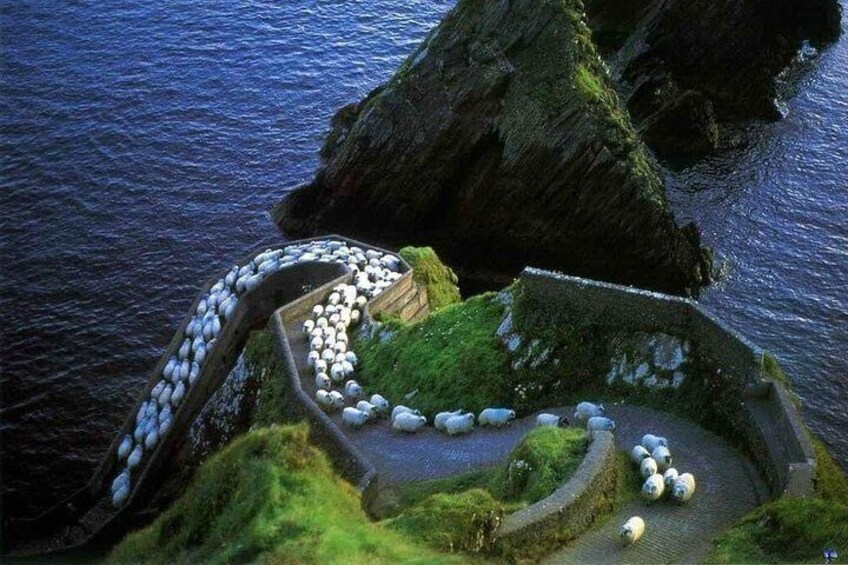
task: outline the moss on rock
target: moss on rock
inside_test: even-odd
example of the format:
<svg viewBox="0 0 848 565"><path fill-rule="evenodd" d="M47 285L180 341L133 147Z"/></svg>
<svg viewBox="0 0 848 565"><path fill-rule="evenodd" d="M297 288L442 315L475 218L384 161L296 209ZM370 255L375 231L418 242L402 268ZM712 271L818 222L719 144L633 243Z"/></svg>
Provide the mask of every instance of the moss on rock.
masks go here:
<svg viewBox="0 0 848 565"><path fill-rule="evenodd" d="M458 279L453 270L441 261L432 247L418 247L406 246L399 251L399 255L410 264L413 270L413 278L417 283L426 287L430 311L433 312L461 301L459 289L457 285Z"/></svg>

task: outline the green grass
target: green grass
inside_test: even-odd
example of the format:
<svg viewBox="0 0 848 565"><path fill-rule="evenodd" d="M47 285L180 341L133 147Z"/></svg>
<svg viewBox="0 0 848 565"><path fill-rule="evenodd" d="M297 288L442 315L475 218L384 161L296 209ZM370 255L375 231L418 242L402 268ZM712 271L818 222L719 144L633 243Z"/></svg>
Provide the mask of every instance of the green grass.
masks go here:
<svg viewBox="0 0 848 565"><path fill-rule="evenodd" d="M450 494L442 493L431 495L399 516L387 522L387 527L423 541L433 547L443 551L477 553L487 552L492 549L494 542L494 532L502 520L504 511L502 505L486 490L475 488L463 492Z"/></svg>
<svg viewBox="0 0 848 565"><path fill-rule="evenodd" d="M203 464L183 496L150 526L129 536L113 550L108 560L119 563L139 563L203 562L218 563L253 561L291 563L443 563L457 560L430 550L398 533L370 522L361 509L358 492L335 475L324 453L308 444L308 426L301 424L294 426L263 428L246 433Z"/></svg>
<svg viewBox="0 0 848 565"><path fill-rule="evenodd" d="M815 490L820 497L825 500L837 502L842 504L848 506L848 476L833 460L823 442L811 435L811 439L815 454L817 466L816 473Z"/></svg>
<svg viewBox="0 0 848 565"><path fill-rule="evenodd" d="M498 471L496 467L450 477L404 484L392 488L390 496L391 500L382 506L379 511L379 517L386 518L396 516L405 510L418 504L430 496L436 494L455 494L475 488L487 489Z"/></svg>
<svg viewBox="0 0 848 565"><path fill-rule="evenodd" d="M832 548L843 554L848 546L848 509L845 505L816 498L782 498L758 508L720 536L714 544L712 552L707 559L707 563L822 563L822 550Z"/></svg>
<svg viewBox="0 0 848 565"><path fill-rule="evenodd" d="M458 279L455 273L441 261L435 252L431 247L416 247L406 246L399 251L399 255L410 264L413 270L413 277L416 283L423 285L427 288L428 300L430 311L434 312L461 301L459 289L457 285Z"/></svg>
<svg viewBox="0 0 848 565"><path fill-rule="evenodd" d="M360 339L354 348L360 356L360 381L368 388L380 391L393 404L403 404L419 409L430 418L439 411L461 408L476 412L487 406L509 403L514 393L506 350L495 333L502 319L504 306L493 299L493 295L482 295L473 297L462 303L449 306L412 325L389 322L384 327L394 336L387 340L380 331L370 338ZM413 399L405 400L405 394L418 390Z"/></svg>
<svg viewBox="0 0 848 565"><path fill-rule="evenodd" d="M271 332L265 330L252 332L244 348L244 354L247 370L251 377L259 380L258 402L253 418L254 426L266 426L287 421L286 410L288 399L287 395L286 378L281 366L280 357L277 351L274 336Z"/></svg>
<svg viewBox="0 0 848 565"><path fill-rule="evenodd" d="M507 462L493 478L490 489L497 498L507 502L519 502L531 504L548 496L557 488L568 480L585 456L588 446L588 438L585 430L572 428L539 427L529 432L513 450Z"/></svg>

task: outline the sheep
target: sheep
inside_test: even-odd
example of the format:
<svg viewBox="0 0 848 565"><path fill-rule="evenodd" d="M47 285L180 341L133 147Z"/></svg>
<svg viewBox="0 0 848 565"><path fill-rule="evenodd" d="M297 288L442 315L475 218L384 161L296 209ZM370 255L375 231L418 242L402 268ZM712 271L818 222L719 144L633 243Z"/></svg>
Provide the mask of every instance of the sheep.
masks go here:
<svg viewBox="0 0 848 565"><path fill-rule="evenodd" d="M355 352L351 351L347 351L344 355L345 355L347 361L353 366L357 365L358 359L356 355Z"/></svg>
<svg viewBox="0 0 848 565"><path fill-rule="evenodd" d="M317 389L321 389L329 391L332 387L332 383L329 377L326 373L320 373L315 376L315 385Z"/></svg>
<svg viewBox="0 0 848 565"><path fill-rule="evenodd" d="M667 469L663 475L665 487L670 493L675 481L678 477L678 471L673 467Z"/></svg>
<svg viewBox="0 0 848 565"><path fill-rule="evenodd" d="M313 317L317 318L322 316L324 312L324 308L322 305L318 304L313 307L312 311Z"/></svg>
<svg viewBox="0 0 848 565"><path fill-rule="evenodd" d="M354 429L360 429L370 418L369 414L353 407L345 407L343 411L342 419L345 424Z"/></svg>
<svg viewBox="0 0 848 565"><path fill-rule="evenodd" d="M344 380L345 374L342 364L334 363L331 368L329 373L332 380L337 383L340 383Z"/></svg>
<svg viewBox="0 0 848 565"><path fill-rule="evenodd" d="M127 465L129 469L132 469L140 464L143 454L143 449L141 445L136 445L132 452L130 454L127 460Z"/></svg>
<svg viewBox="0 0 848 565"><path fill-rule="evenodd" d="M186 339L181 346L178 352L179 360L183 360L187 358L191 347L191 341L188 339Z"/></svg>
<svg viewBox="0 0 848 565"><path fill-rule="evenodd" d="M330 392L322 389L316 390L316 401L319 405L319 406L328 411L330 411L334 408L332 399L330 396Z"/></svg>
<svg viewBox="0 0 848 565"><path fill-rule="evenodd" d="M640 464L640 473L642 477L646 479L655 474L657 474L658 467L656 462L653 458L649 457L642 460Z"/></svg>
<svg viewBox="0 0 848 565"><path fill-rule="evenodd" d="M434 426L437 430L445 432L445 424L448 419L455 416L460 416L465 412L462 410L458 410L453 412L447 411L437 413L434 419Z"/></svg>
<svg viewBox="0 0 848 565"><path fill-rule="evenodd" d="M696 484L693 475L689 473L682 473L678 477L674 482L672 490L672 498L680 503L684 503L691 499L696 489Z"/></svg>
<svg viewBox="0 0 848 565"><path fill-rule="evenodd" d="M318 351L322 350L324 345L324 341L322 338L318 337L313 337L310 343L310 349L313 350Z"/></svg>
<svg viewBox="0 0 848 565"><path fill-rule="evenodd" d="M516 417L516 414L514 410L502 408L487 408L480 412L478 416L478 422L481 427L487 425L494 426L499 428L505 425L509 425Z"/></svg>
<svg viewBox="0 0 848 565"><path fill-rule="evenodd" d="M653 501L657 500L662 496L665 487L662 475L654 474L647 478L642 486L641 493L643 497L648 501Z"/></svg>
<svg viewBox="0 0 848 565"><path fill-rule="evenodd" d="M599 417L605 415L605 410L602 404L597 405L590 402L583 401L578 404L574 415L574 419L581 422L587 420L592 417Z"/></svg>
<svg viewBox="0 0 848 565"><path fill-rule="evenodd" d="M378 394L373 394L370 399L370 403L374 406L374 409L377 414L382 416L387 414L389 407L389 403L382 395Z"/></svg>
<svg viewBox="0 0 848 565"><path fill-rule="evenodd" d="M112 499L112 505L117 508L121 506L125 502L129 495L129 486L124 484L118 491L113 494Z"/></svg>
<svg viewBox="0 0 848 565"><path fill-rule="evenodd" d="M336 362L336 356L333 350L327 347L321 354L320 358L327 362L327 363L331 365Z"/></svg>
<svg viewBox="0 0 848 565"><path fill-rule="evenodd" d="M468 414L453 416L447 419L445 423L445 431L451 436L468 433L473 429L474 423L474 414L468 412Z"/></svg>
<svg viewBox="0 0 848 565"><path fill-rule="evenodd" d="M631 545L640 539L644 532L645 528L645 523L643 519L637 516L635 516L628 519L620 528L620 538L625 545Z"/></svg>
<svg viewBox="0 0 848 565"><path fill-rule="evenodd" d="M196 362L189 363L187 359L182 361L179 371L178 380L184 381L187 379L191 379L192 373L196 367L197 373L195 379L199 375L200 365Z"/></svg>
<svg viewBox="0 0 848 565"><path fill-rule="evenodd" d="M163 375L166 379L171 380L175 370L177 367L178 359L172 356L169 359L163 371Z"/></svg>
<svg viewBox="0 0 848 565"><path fill-rule="evenodd" d="M590 431L609 431L611 432L615 430L615 422L609 418L596 416L588 419L587 424L587 429Z"/></svg>
<svg viewBox="0 0 848 565"><path fill-rule="evenodd" d="M341 353L337 353L334 358L333 362L336 363L342 363L347 360L346 359L345 354Z"/></svg>
<svg viewBox="0 0 848 565"><path fill-rule="evenodd" d="M315 374L322 373L326 373L328 369L327 362L321 359L315 361L313 366Z"/></svg>
<svg viewBox="0 0 848 565"><path fill-rule="evenodd" d="M650 457L651 455L645 448L640 445L635 445L630 453L631 460L637 465L641 465L641 462L645 459Z"/></svg>
<svg viewBox="0 0 848 565"><path fill-rule="evenodd" d="M672 456L667 446L659 445L652 451L651 456L657 463L659 470L664 472L666 470L672 465Z"/></svg>
<svg viewBox="0 0 848 565"><path fill-rule="evenodd" d="M124 437L120 445L119 445L117 453L118 457L118 461L122 461L127 458L132 448L132 437L128 434L124 436Z"/></svg>
<svg viewBox="0 0 848 565"><path fill-rule="evenodd" d="M411 413L415 415L420 415L420 412L418 410L414 410L408 407L402 405L398 405L393 408L391 415L391 419L393 423L400 413Z"/></svg>
<svg viewBox="0 0 848 565"><path fill-rule="evenodd" d="M170 399L173 406L179 406L185 394L185 386L183 382L178 382L174 389Z"/></svg>
<svg viewBox="0 0 848 565"><path fill-rule="evenodd" d="M316 351L315 350L311 350L308 355L307 360L307 362L310 367L314 367L314 363L320 358L320 354Z"/></svg>
<svg viewBox="0 0 848 565"><path fill-rule="evenodd" d="M364 392L361 386L354 380L348 380L345 384L344 390L346 396L353 400L358 400L364 396Z"/></svg>
<svg viewBox="0 0 848 565"><path fill-rule="evenodd" d="M374 419L377 417L378 413L375 406L371 403L366 400L361 400L357 402L356 407L359 410L369 415L369 419Z"/></svg>
<svg viewBox="0 0 848 565"><path fill-rule="evenodd" d="M545 413L537 414L536 421L536 426L539 427L543 426L560 427L567 427L569 423L568 419L565 416L561 417L554 414Z"/></svg>
<svg viewBox="0 0 848 565"><path fill-rule="evenodd" d="M337 353L345 353L347 350L347 343L343 341L337 341L332 346L333 350Z"/></svg>
<svg viewBox="0 0 848 565"><path fill-rule="evenodd" d="M668 442L666 438L658 436L651 434L645 434L642 438L641 444L644 448L650 452L653 452L654 449L659 446L663 446L668 447Z"/></svg>
<svg viewBox="0 0 848 565"><path fill-rule="evenodd" d="M415 433L425 426L427 421L426 417L409 412L404 412L399 414L394 418L392 426L394 430L410 433Z"/></svg>
<svg viewBox="0 0 848 565"><path fill-rule="evenodd" d="M337 391L334 390L329 392L329 396L333 407L336 409L341 409L345 403L343 395Z"/></svg>
<svg viewBox="0 0 848 565"><path fill-rule="evenodd" d="M323 329L328 327L329 325L327 318L326 318L322 316L322 317L317 318L316 323L316 327Z"/></svg>
<svg viewBox="0 0 848 565"><path fill-rule="evenodd" d="M155 447L158 442L159 438L158 429L154 429L149 432L146 436L144 440L144 445L146 450L151 450Z"/></svg>
<svg viewBox="0 0 848 565"><path fill-rule="evenodd" d="M173 391L173 387L169 384L163 389L158 398L158 403L161 408L169 404L170 404L171 398Z"/></svg>
<svg viewBox="0 0 848 565"><path fill-rule="evenodd" d="M304 334L310 334L315 327L315 323L312 319L308 319L303 322L303 324L302 329Z"/></svg>
<svg viewBox="0 0 848 565"><path fill-rule="evenodd" d="M125 468L113 481L111 487L111 491L113 494L118 490L126 485L128 486L130 482L130 477L129 470Z"/></svg>

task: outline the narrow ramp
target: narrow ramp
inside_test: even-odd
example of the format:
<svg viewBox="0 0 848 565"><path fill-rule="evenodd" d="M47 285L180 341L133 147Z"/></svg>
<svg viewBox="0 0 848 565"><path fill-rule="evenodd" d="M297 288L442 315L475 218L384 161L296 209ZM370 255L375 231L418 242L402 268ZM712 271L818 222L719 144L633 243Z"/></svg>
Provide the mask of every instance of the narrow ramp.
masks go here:
<svg viewBox="0 0 848 565"><path fill-rule="evenodd" d="M691 422L666 413L643 407L620 405L607 407L607 412L616 422L615 442L618 448L628 450L639 441L644 433L654 433L668 437L674 460L674 467L681 472L691 472L696 478L697 488L694 497L686 505L678 505L664 499L653 504L637 499L627 504L607 520L544 560L547 564L686 563L700 561L708 553L712 539L724 529L765 501L768 489L750 462L718 436ZM643 537L633 546L623 547L619 541L618 530L627 519L635 515L642 517L647 525Z"/></svg>

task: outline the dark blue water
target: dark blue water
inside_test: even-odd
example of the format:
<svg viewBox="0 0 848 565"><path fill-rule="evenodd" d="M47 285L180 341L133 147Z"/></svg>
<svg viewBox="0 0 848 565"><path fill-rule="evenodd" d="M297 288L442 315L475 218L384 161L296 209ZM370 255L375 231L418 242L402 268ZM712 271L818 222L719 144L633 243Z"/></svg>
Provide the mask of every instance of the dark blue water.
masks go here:
<svg viewBox="0 0 848 565"><path fill-rule="evenodd" d="M358 99L385 80L454 2L450 1L222 2L0 2L0 234L2 359L2 513L25 514L39 510L86 481L198 287L213 272L254 246L280 239L266 212L287 189L309 179L317 164L316 154L334 109ZM809 423L835 447L843 463L848 462L846 333L848 141L848 50L844 41L805 67L785 122L751 127L749 146L676 177L672 197L682 216L696 216L709 240L727 260L729 277L704 300L736 327L781 356L804 399Z"/></svg>

